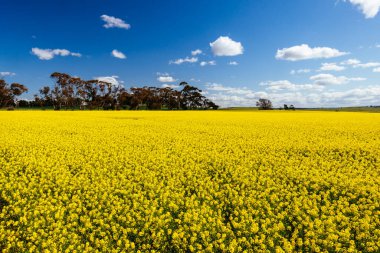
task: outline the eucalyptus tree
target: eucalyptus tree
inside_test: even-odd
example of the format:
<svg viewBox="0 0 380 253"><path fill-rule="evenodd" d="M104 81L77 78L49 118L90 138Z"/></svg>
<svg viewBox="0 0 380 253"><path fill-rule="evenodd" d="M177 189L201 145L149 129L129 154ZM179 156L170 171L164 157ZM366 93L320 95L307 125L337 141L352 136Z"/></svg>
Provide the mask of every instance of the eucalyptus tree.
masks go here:
<svg viewBox="0 0 380 253"><path fill-rule="evenodd" d="M17 83L15 83L9 84L4 81L6 80L0 79L0 107L15 106L17 106L17 98L23 94L24 93L28 91L28 88L24 85Z"/></svg>

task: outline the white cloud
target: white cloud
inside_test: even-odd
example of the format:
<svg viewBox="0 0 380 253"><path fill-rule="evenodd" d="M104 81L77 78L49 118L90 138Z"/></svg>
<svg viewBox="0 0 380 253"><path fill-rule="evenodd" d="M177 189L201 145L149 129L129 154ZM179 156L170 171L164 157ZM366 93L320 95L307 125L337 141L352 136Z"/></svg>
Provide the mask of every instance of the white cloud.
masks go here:
<svg viewBox="0 0 380 253"><path fill-rule="evenodd" d="M174 82L177 80L170 76L161 76L156 79L160 82L170 82L168 83L172 82Z"/></svg>
<svg viewBox="0 0 380 253"><path fill-rule="evenodd" d="M299 107L340 107L344 106L375 105L379 103L377 99L380 94L380 86L368 86L370 87L358 88L352 89L344 91L327 91L319 93L310 93L298 98L296 96L292 99L292 103ZM281 97L278 98L281 100Z"/></svg>
<svg viewBox="0 0 380 253"><path fill-rule="evenodd" d="M226 36L220 36L218 39L211 43L210 44L212 51L215 56L234 56L243 54L244 49L241 43L239 42L234 41L230 38Z"/></svg>
<svg viewBox="0 0 380 253"><path fill-rule="evenodd" d="M357 59L351 59L341 62L342 65L349 65L353 67L354 68L373 68L380 67L380 62L373 62L361 63L361 61Z"/></svg>
<svg viewBox="0 0 380 253"><path fill-rule="evenodd" d="M363 63L357 64L352 67L356 68L371 68L378 67L380 66L380 62L369 62L367 63Z"/></svg>
<svg viewBox="0 0 380 253"><path fill-rule="evenodd" d="M253 90L246 87L231 87L225 86L221 84L215 83L206 83L206 90L208 94L207 97L208 97L217 104L223 107L236 106L255 106L256 101L260 98L267 98L267 92L261 91L256 92Z"/></svg>
<svg viewBox="0 0 380 253"><path fill-rule="evenodd" d="M309 69L300 69L298 70L291 70L290 74L295 75L295 74L308 73L312 71Z"/></svg>
<svg viewBox="0 0 380 253"><path fill-rule="evenodd" d="M237 66L239 63L235 61L230 61L228 64L228 65Z"/></svg>
<svg viewBox="0 0 380 253"><path fill-rule="evenodd" d="M179 65L185 63L194 63L198 61L198 58L196 57L187 57L183 59L184 58L182 58L175 60L170 61L169 64L175 64Z"/></svg>
<svg viewBox="0 0 380 253"><path fill-rule="evenodd" d="M347 0L352 4L358 6L359 10L360 9L367 19L370 18L374 18L378 13L380 9L380 0Z"/></svg>
<svg viewBox="0 0 380 253"><path fill-rule="evenodd" d="M115 27L125 29L130 29L131 26L121 19L111 16L106 15L102 15L101 18L104 22L107 22L102 26L108 29L109 28L113 28Z"/></svg>
<svg viewBox="0 0 380 253"><path fill-rule="evenodd" d="M157 79L158 81L163 83L166 82L170 83L173 82L174 82L178 81L171 76L159 76Z"/></svg>
<svg viewBox="0 0 380 253"><path fill-rule="evenodd" d="M197 55L202 54L202 50L198 49L195 50L191 52L192 56L196 56Z"/></svg>
<svg viewBox="0 0 380 253"><path fill-rule="evenodd" d="M343 65L356 65L361 63L361 61L357 59L349 59L340 63Z"/></svg>
<svg viewBox="0 0 380 253"><path fill-rule="evenodd" d="M126 59L127 58L124 53L121 52L115 49L111 52L111 55L116 58L122 59Z"/></svg>
<svg viewBox="0 0 380 253"><path fill-rule="evenodd" d="M16 74L12 72L0 72L0 79L2 77L11 76L15 76Z"/></svg>
<svg viewBox="0 0 380 253"><path fill-rule="evenodd" d="M239 88L231 87L227 87L221 84L215 83L208 83L206 84L206 88L208 91L225 92L231 94L242 95L251 96L254 94L253 90L249 89L246 87Z"/></svg>
<svg viewBox="0 0 380 253"><path fill-rule="evenodd" d="M320 71L341 71L345 70L345 67L344 66L340 66L335 63L322 63L322 67L321 65Z"/></svg>
<svg viewBox="0 0 380 253"><path fill-rule="evenodd" d="M380 95L380 86L368 86L370 87L357 88L344 91L340 91L326 92L319 95L319 103L324 106L352 106L367 105L365 106L372 105L379 105L378 98Z"/></svg>
<svg viewBox="0 0 380 253"><path fill-rule="evenodd" d="M285 48L277 50L276 59L286 60L291 61L295 61L311 59L328 58L338 57L344 55L349 54L346 52L341 52L338 50L333 48L325 47L317 47L311 48L306 44L301 44L303 45L294 46L289 48Z"/></svg>
<svg viewBox="0 0 380 253"><path fill-rule="evenodd" d="M324 91L320 89L310 90L284 89L261 91L254 91L246 88L232 87L226 87L220 84L210 84L206 86L208 93L208 97L213 101L222 107L245 106L255 106L256 101L260 98L267 98L271 100L276 108L285 104L294 104L296 108L309 107L335 107L348 106L371 105L378 105L379 103L378 97L380 97L380 86L372 86L352 89L344 91ZM285 81L275 81L279 84L282 83L286 86L290 85ZM235 92L237 91L245 91L243 92Z"/></svg>
<svg viewBox="0 0 380 253"><path fill-rule="evenodd" d="M105 82L110 83L115 86L119 86L123 84L124 82L120 80L119 81L119 77L115 75L111 76L95 77L93 78L96 80Z"/></svg>
<svg viewBox="0 0 380 253"><path fill-rule="evenodd" d="M208 97L210 99L218 105L225 108L228 107L241 107L239 106L251 107L255 106L256 102L259 98L260 97L254 98L248 98L244 96L231 95L222 93L212 93L214 94L209 94ZM264 96L260 96L264 98L266 97Z"/></svg>
<svg viewBox="0 0 380 253"><path fill-rule="evenodd" d="M210 83L205 86L208 92L208 97L217 104L223 107L244 106L255 106L256 102L259 98L267 98L271 99L275 103L281 102L279 104L286 102L290 104L296 101L304 99L304 95L299 92L293 92L281 93L262 91L255 91L251 89L244 87L227 87L220 84Z"/></svg>
<svg viewBox="0 0 380 253"><path fill-rule="evenodd" d="M170 88L175 89L179 87L178 85L170 84L164 84L160 87L165 88Z"/></svg>
<svg viewBox="0 0 380 253"><path fill-rule="evenodd" d="M373 72L375 72L379 73L380 71L380 67L373 69Z"/></svg>
<svg viewBox="0 0 380 253"><path fill-rule="evenodd" d="M216 61L207 61L209 62L205 61L201 61L203 62L200 62L200 66L204 66L211 65L211 66L216 65Z"/></svg>
<svg viewBox="0 0 380 253"><path fill-rule="evenodd" d="M367 79L368 78L356 77L354 78L349 78L349 81L366 81Z"/></svg>
<svg viewBox="0 0 380 253"><path fill-rule="evenodd" d="M260 86L267 86L266 90L274 92L283 91L283 90L292 91L312 90L320 91L324 89L324 87L320 85L316 84L294 84L287 80L281 80L277 81L271 81L260 83Z"/></svg>
<svg viewBox="0 0 380 253"><path fill-rule="evenodd" d="M349 83L351 81L363 81L367 79L358 77L354 78L349 78L345 76L336 76L329 74L320 74L309 77L311 78L309 79L312 80L315 84L324 86L331 85L340 85Z"/></svg>
<svg viewBox="0 0 380 253"><path fill-rule="evenodd" d="M35 55L41 60L50 60L54 58L56 56L70 56L81 57L81 54L79 53L73 53L66 49L48 49L32 48L32 52L31 53Z"/></svg>
<svg viewBox="0 0 380 253"><path fill-rule="evenodd" d="M162 83L170 83L175 82L178 80L174 78L168 73L165 73L157 72L157 80Z"/></svg>

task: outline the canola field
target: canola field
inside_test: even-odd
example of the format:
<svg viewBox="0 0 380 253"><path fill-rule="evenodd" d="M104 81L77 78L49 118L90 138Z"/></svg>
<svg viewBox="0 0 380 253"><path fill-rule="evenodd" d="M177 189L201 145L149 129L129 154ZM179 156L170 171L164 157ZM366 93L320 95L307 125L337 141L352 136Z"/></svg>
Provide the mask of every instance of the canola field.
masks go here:
<svg viewBox="0 0 380 253"><path fill-rule="evenodd" d="M5 252L380 252L380 114L332 112L240 112L236 111L160 112L137 111L133 112L79 111L65 112L40 111L10 112L2 111L0 118L0 251Z"/></svg>

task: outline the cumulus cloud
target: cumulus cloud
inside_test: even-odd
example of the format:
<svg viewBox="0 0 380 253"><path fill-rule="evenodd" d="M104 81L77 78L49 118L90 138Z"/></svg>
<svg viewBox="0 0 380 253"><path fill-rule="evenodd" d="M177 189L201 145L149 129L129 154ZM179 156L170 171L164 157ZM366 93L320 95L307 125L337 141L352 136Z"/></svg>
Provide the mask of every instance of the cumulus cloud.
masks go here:
<svg viewBox="0 0 380 253"><path fill-rule="evenodd" d="M115 49L113 51L112 49L111 55L116 58L122 59L126 59L127 58L125 54L120 51L119 51Z"/></svg>
<svg viewBox="0 0 380 253"><path fill-rule="evenodd" d="M230 61L228 64L228 65L237 66L239 63L235 61Z"/></svg>
<svg viewBox="0 0 380 253"><path fill-rule="evenodd" d="M375 72L379 73L380 71L380 67L373 69L373 72Z"/></svg>
<svg viewBox="0 0 380 253"><path fill-rule="evenodd" d="M2 78L8 76L15 76L16 74L12 72L7 72L9 71L5 72L0 72L0 78Z"/></svg>
<svg viewBox="0 0 380 253"><path fill-rule="evenodd" d="M225 108L230 107L241 107L239 106L251 107L255 106L256 102L260 97L254 98L248 98L244 96L233 95L222 93L212 93L214 94L209 94L208 97L209 98L218 105ZM266 96L261 96L262 98L266 98Z"/></svg>
<svg viewBox="0 0 380 253"><path fill-rule="evenodd" d="M295 74L308 73L312 71L309 69L300 69L298 70L292 70L291 69L290 74L295 75Z"/></svg>
<svg viewBox="0 0 380 253"><path fill-rule="evenodd" d="M167 73L159 73L158 71L157 76L158 74L157 80L162 83L170 83L175 82L178 80L174 78Z"/></svg>
<svg viewBox="0 0 380 253"><path fill-rule="evenodd" d="M324 86L331 85L339 85L346 84L352 81L364 81L367 79L361 77L349 78L345 76L336 76L329 74L320 74L312 76L310 78L315 84Z"/></svg>
<svg viewBox="0 0 380 253"><path fill-rule="evenodd" d="M317 47L311 48L310 46L306 44L301 44L303 45L299 45L288 48L285 48L277 50L276 59L292 61L297 61L311 59L330 58L342 56L348 54L347 52L342 52L336 49L327 47Z"/></svg>
<svg viewBox="0 0 380 253"><path fill-rule="evenodd" d="M354 68L371 68L378 67L380 66L380 62L370 62L366 63L361 63L353 65Z"/></svg>
<svg viewBox="0 0 380 253"><path fill-rule="evenodd" d="M160 82L173 82L177 81L177 80L170 76L161 76L156 79Z"/></svg>
<svg viewBox="0 0 380 253"><path fill-rule="evenodd" d="M163 88L170 88L175 89L179 87L178 85L170 84L164 84L160 86Z"/></svg>
<svg viewBox="0 0 380 253"><path fill-rule="evenodd" d="M319 87L310 89L294 89L292 84L288 81L281 80L283 81L268 82L263 86L282 86L287 88L275 89L268 89L265 91L256 91L243 87L227 87L220 84L210 84L206 85L208 96L214 102L223 107L244 106L255 106L256 101L260 98L267 98L273 101L275 107L281 106L284 104L293 104L297 107L333 107L348 106L371 105L378 105L378 97L380 97L380 86L374 86L364 87L346 90L345 91L323 90Z"/></svg>
<svg viewBox="0 0 380 253"><path fill-rule="evenodd" d="M198 49L195 50L191 52L192 56L196 56L200 54L202 54L202 50Z"/></svg>
<svg viewBox="0 0 380 253"><path fill-rule="evenodd" d="M320 85L316 84L295 84L287 80L280 80L278 81L272 81L264 82L260 83L260 86L266 86L266 90L274 92L283 91L285 90L290 91L315 90L320 91L324 89L324 87Z"/></svg>
<svg viewBox="0 0 380 253"><path fill-rule="evenodd" d="M274 102L276 106L281 105L285 103L298 105L299 100L306 103L306 99L304 94L298 91L294 92L266 91L255 91L251 89L244 87L229 87L219 84L212 83L205 86L208 92L209 92L208 97L213 101L219 105L223 107L244 106L255 106L256 102L259 98L266 98L270 99Z"/></svg>
<svg viewBox="0 0 380 253"><path fill-rule="evenodd" d="M127 30L131 28L130 24L125 23L125 21L119 18L118 18L111 16L106 15L102 15L101 18L101 19L106 23L102 26L108 29L109 28L118 28L127 29Z"/></svg>
<svg viewBox="0 0 380 253"><path fill-rule="evenodd" d="M70 52L69 50L65 49L48 49L32 48L32 49L31 53L35 55L41 60L50 60L52 59L56 56L70 56L81 57L81 54L79 53Z"/></svg>
<svg viewBox="0 0 380 253"><path fill-rule="evenodd" d="M322 93L319 97L319 101L322 105L327 106L345 106L374 105L378 105L378 98L380 95L380 86L368 86L370 87L357 88L344 91L335 91Z"/></svg>
<svg viewBox="0 0 380 253"><path fill-rule="evenodd" d="M361 63L361 61L357 59L349 59L345 61L342 61L341 64L343 65L356 65Z"/></svg>
<svg viewBox="0 0 380 253"><path fill-rule="evenodd" d="M200 66L204 66L211 65L211 66L216 65L216 61L202 61L201 63L200 61Z"/></svg>
<svg viewBox="0 0 380 253"><path fill-rule="evenodd" d="M320 71L341 71L345 70L345 67L344 66L340 66L335 63L322 63L322 67L321 65Z"/></svg>
<svg viewBox="0 0 380 253"><path fill-rule="evenodd" d="M380 9L380 0L346 0L348 1L352 4L356 6L360 9L367 19L370 18L374 18L378 13Z"/></svg>
<svg viewBox="0 0 380 253"><path fill-rule="evenodd" d="M256 92L248 88L244 87L240 88L241 87L228 87L221 84L213 83L207 83L206 88L207 96L213 101L217 104L223 107L240 106L255 106L256 101L260 98L266 98L268 93L264 92Z"/></svg>
<svg viewBox="0 0 380 253"><path fill-rule="evenodd" d="M356 59L349 59L340 63L343 65L349 65L353 67L354 68L375 68L380 67L380 62L372 62L362 63L360 60Z"/></svg>
<svg viewBox="0 0 380 253"><path fill-rule="evenodd" d="M114 86L121 86L124 82L120 80L119 81L119 76L114 75L112 76L108 76L94 77L95 80L101 81L105 82L110 83Z"/></svg>
<svg viewBox="0 0 380 253"><path fill-rule="evenodd" d="M215 56L234 56L243 54L244 50L244 49L241 43L233 40L227 36L220 36L218 39L211 43L210 44L212 51Z"/></svg>
<svg viewBox="0 0 380 253"><path fill-rule="evenodd" d="M254 91L245 87L240 88L224 86L224 85L216 83L207 83L206 86L206 90L211 91L221 92L225 92L229 94L244 95L248 96L252 96L254 93Z"/></svg>
<svg viewBox="0 0 380 253"><path fill-rule="evenodd" d="M174 64L179 65L185 63L193 63L198 62L198 58L196 57L185 57L187 58L182 58L175 60L170 61L169 64Z"/></svg>

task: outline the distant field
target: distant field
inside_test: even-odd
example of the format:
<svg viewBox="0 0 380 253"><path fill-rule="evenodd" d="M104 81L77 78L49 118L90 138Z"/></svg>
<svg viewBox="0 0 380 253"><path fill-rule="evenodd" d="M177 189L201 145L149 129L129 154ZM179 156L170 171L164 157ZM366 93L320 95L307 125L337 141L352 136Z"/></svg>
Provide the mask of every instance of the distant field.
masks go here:
<svg viewBox="0 0 380 253"><path fill-rule="evenodd" d="M346 112L380 112L380 107L343 107L339 108L320 108L302 109L299 110L319 111L329 111Z"/></svg>
<svg viewBox="0 0 380 253"><path fill-rule="evenodd" d="M347 113L296 111L288 114L281 111L261 112L227 111L83 111L18 111L10 112L0 111L0 252L139 252L380 252L380 114L368 113Z"/></svg>
<svg viewBox="0 0 380 253"><path fill-rule="evenodd" d="M227 108L222 108L218 110L234 110L238 111L240 110L245 111L249 111L249 110L253 111L257 111L260 110L256 107L231 107Z"/></svg>
<svg viewBox="0 0 380 253"><path fill-rule="evenodd" d="M376 107L349 107L329 108L296 108L296 111L301 111L299 110L306 111L335 111L340 112L338 111L345 112L380 112L380 106ZM255 111L260 110L256 107L231 107L227 108L223 108L219 110L227 110L246 111ZM274 108L274 110L279 110L278 108Z"/></svg>

